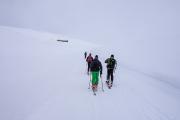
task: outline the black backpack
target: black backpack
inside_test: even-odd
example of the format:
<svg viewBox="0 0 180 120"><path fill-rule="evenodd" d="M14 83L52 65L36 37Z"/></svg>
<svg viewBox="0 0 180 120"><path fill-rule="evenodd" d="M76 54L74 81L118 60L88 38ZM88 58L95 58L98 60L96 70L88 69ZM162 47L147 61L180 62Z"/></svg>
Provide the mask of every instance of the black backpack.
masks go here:
<svg viewBox="0 0 180 120"><path fill-rule="evenodd" d="M101 68L101 64L99 60L93 60L90 66L92 72L93 71L99 71Z"/></svg>
<svg viewBox="0 0 180 120"><path fill-rule="evenodd" d="M116 60L112 58L109 58L107 61L107 68L111 68L114 69L116 62Z"/></svg>

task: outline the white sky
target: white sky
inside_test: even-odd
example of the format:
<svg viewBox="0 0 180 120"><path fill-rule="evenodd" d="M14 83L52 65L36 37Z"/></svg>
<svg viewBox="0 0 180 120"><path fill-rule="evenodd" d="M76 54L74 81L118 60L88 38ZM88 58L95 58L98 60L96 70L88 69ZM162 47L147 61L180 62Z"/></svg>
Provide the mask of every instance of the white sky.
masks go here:
<svg viewBox="0 0 180 120"><path fill-rule="evenodd" d="M45 31L53 32L63 34L77 38L90 40L93 41L105 41L111 43L110 40L115 42L119 39L129 40L130 38L142 40L149 38L151 36L157 36L156 34L158 31L158 36L163 36L169 34L170 37L174 37L176 38L179 33L179 26L180 28L179 20L180 2L176 0L118 0L1 0L0 3L0 24L4 25L22 27Z"/></svg>

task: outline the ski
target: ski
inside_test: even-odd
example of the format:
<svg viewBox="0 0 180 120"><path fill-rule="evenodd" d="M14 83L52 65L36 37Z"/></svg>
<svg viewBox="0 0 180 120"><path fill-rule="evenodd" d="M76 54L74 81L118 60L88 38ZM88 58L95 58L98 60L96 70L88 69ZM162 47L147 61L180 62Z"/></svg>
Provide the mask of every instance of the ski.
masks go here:
<svg viewBox="0 0 180 120"><path fill-rule="evenodd" d="M96 93L94 89L91 91L93 91L93 95L97 96L96 95Z"/></svg>
<svg viewBox="0 0 180 120"><path fill-rule="evenodd" d="M106 82L107 86L110 90L112 86L107 80Z"/></svg>

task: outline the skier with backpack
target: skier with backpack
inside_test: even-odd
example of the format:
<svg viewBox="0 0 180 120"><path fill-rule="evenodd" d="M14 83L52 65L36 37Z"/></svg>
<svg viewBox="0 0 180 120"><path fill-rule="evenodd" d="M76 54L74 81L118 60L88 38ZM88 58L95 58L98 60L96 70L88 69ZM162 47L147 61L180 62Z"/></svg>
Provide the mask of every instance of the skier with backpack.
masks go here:
<svg viewBox="0 0 180 120"><path fill-rule="evenodd" d="M86 61L88 65L87 73L89 76L90 66L91 62L93 61L93 56L92 58L91 53L89 53L89 55L86 59Z"/></svg>
<svg viewBox="0 0 180 120"><path fill-rule="evenodd" d="M84 54L85 60L87 56L87 52L85 52Z"/></svg>
<svg viewBox="0 0 180 120"><path fill-rule="evenodd" d="M106 59L105 62L107 64L106 68L107 66L107 79L106 83L107 83L109 90L111 88L113 84L113 80L114 78L113 73L116 68L117 64L116 60L114 59L114 55L113 54L109 57L111 58Z"/></svg>
<svg viewBox="0 0 180 120"><path fill-rule="evenodd" d="M92 89L95 96L97 94L95 93L97 90L99 79L99 74L101 78L102 72L102 65L100 61L98 60L98 56L97 54L92 62L91 61L90 67L92 78L91 80L92 84Z"/></svg>

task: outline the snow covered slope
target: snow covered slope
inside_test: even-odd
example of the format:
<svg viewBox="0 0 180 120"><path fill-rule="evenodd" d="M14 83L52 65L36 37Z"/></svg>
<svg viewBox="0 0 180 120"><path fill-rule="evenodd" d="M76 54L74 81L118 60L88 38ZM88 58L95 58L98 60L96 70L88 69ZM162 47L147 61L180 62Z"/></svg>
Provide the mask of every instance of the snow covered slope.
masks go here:
<svg viewBox="0 0 180 120"><path fill-rule="evenodd" d="M113 50L118 61L118 68L115 74L115 82L113 87L110 91L104 84L105 93L101 91L101 83L99 86L97 96L92 96L92 91L88 89L89 78L86 74L86 64L83 55L84 51L92 52L93 55L98 54L99 58L102 62L110 55L111 51L103 46L99 46L86 42L69 38L59 35L47 33L42 33L30 30L16 28L0 27L0 83L0 119L3 120L78 120L146 120L180 120L180 91L179 84L172 79L172 81L164 81L142 72L140 72L124 62L120 61L117 54L119 52ZM68 43L57 42L56 39L69 39ZM104 68L102 81L105 81L106 72L104 63L103 64Z"/></svg>

